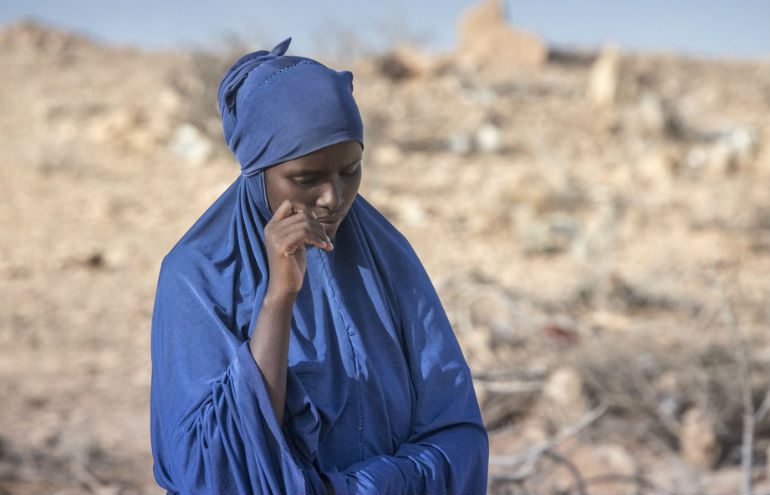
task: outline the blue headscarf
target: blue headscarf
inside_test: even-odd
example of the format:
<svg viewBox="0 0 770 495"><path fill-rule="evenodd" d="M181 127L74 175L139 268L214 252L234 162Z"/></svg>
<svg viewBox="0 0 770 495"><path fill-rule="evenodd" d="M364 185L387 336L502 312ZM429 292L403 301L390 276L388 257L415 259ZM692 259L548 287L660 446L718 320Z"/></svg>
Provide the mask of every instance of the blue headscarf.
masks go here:
<svg viewBox="0 0 770 495"><path fill-rule="evenodd" d="M240 163L243 176L252 176L268 166L296 158L330 145L349 140L358 141L363 147L363 126L357 106L352 94L352 73L348 71L335 71L309 58L284 55L292 39L288 38L268 52L263 50L248 54L239 59L226 73L219 86L218 99L226 142Z"/></svg>
<svg viewBox="0 0 770 495"><path fill-rule="evenodd" d="M333 71L310 59L284 56L288 40L269 52L261 51L243 57L226 74L219 91L225 135L242 168L242 173L165 256L160 272L152 323L151 437L156 481L171 494L219 495L270 494L326 494L325 481L341 494L485 494L488 445L469 371L440 302L423 266L404 237L359 194L338 229L332 253L307 246L307 272L292 312L284 422L279 424L249 344L267 287L268 269L263 230L271 217L264 185L264 168L341 141L363 139L361 120L352 97L351 74Z"/></svg>

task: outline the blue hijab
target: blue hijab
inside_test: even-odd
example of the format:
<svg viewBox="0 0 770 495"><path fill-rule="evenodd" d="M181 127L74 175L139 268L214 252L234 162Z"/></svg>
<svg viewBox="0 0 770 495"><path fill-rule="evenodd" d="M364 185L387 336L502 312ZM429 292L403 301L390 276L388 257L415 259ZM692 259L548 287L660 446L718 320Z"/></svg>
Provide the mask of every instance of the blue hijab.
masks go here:
<svg viewBox="0 0 770 495"><path fill-rule="evenodd" d="M478 495L486 493L488 444L467 366L444 311L425 270L407 240L359 194L337 232L332 253L307 246L307 273L293 309L284 420L280 425L272 408L263 378L248 347L267 287L268 266L264 244L264 229L272 214L267 200L263 169L339 142L351 140L363 143L363 125L352 94L352 74L332 70L309 58L284 56L289 39L269 51L259 51L240 58L224 77L218 94L226 141L241 165L241 174L165 256L161 265L152 323L151 435L155 479L171 495L326 494L325 481L339 494L447 494Z"/></svg>

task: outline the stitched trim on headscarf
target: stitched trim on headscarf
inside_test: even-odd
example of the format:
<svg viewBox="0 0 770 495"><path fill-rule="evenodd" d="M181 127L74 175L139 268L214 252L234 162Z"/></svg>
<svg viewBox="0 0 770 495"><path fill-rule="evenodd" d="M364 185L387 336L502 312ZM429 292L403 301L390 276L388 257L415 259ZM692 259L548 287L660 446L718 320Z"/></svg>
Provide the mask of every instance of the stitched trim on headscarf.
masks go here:
<svg viewBox="0 0 770 495"><path fill-rule="evenodd" d="M268 83L277 76L283 72L289 69L295 68L302 65L317 64L317 62L310 60L303 60L297 63L283 68L279 70L273 74L267 79L258 85L255 89L257 89Z"/></svg>

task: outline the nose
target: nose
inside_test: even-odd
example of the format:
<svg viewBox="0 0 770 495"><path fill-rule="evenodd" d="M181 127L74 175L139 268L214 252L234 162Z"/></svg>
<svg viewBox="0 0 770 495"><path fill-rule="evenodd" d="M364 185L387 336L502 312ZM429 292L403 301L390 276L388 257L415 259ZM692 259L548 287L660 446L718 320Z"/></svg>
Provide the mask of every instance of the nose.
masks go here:
<svg viewBox="0 0 770 495"><path fill-rule="evenodd" d="M319 208L327 209L330 213L335 212L340 207L342 200L342 186L337 179L332 179L324 185L320 195L316 203Z"/></svg>

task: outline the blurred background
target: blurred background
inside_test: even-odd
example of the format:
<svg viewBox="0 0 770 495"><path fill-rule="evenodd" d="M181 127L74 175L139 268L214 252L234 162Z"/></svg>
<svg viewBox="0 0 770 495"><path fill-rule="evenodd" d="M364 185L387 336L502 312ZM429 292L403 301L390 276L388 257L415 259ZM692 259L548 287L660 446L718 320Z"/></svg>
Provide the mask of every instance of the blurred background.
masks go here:
<svg viewBox="0 0 770 495"><path fill-rule="evenodd" d="M770 494L770 1L569 1L315 2L118 2L52 1L0 2L0 465L0 494L160 494L152 479L149 439L150 320L159 264L165 253L239 173L222 139L215 95L221 73L242 53L295 37L289 53L312 56L355 74L355 93L364 117L367 142L362 193L409 238L432 276L473 372L491 443L490 494Z"/></svg>

